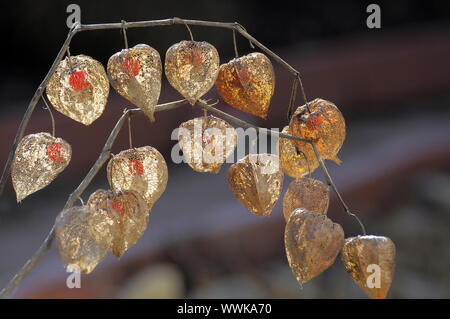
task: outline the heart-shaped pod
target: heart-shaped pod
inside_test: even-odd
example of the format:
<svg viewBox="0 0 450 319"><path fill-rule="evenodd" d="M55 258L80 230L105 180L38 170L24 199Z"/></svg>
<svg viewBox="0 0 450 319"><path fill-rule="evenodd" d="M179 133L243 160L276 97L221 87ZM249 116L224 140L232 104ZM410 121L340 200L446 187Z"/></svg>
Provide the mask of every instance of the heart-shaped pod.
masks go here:
<svg viewBox="0 0 450 319"><path fill-rule="evenodd" d="M82 55L67 57L59 63L55 71L50 78L46 88L46 93L49 100L55 109L65 115L85 125L89 125L97 119L103 112L106 105L109 93L109 82L105 71L103 65L99 62L88 56Z"/></svg>
<svg viewBox="0 0 450 319"><path fill-rule="evenodd" d="M241 203L245 207L251 212L257 215L266 216L271 213L280 195L282 188L284 175L280 169L278 156L274 154L249 154L228 168L227 176L228 184L233 194Z"/></svg>
<svg viewBox="0 0 450 319"><path fill-rule="evenodd" d="M108 62L107 69L110 82L114 89L122 96L143 110L150 120L154 122L154 110L159 98L161 89L162 66L159 53L153 48L145 44L138 44L132 48L122 50L111 56Z"/></svg>
<svg viewBox="0 0 450 319"><path fill-rule="evenodd" d="M183 96L188 100L191 105L194 105L196 101L211 89L217 77L219 66L219 56L216 48L207 42L187 41L182 41L173 45L167 50L165 60L165 73L170 84Z"/></svg>
<svg viewBox="0 0 450 319"><path fill-rule="evenodd" d="M112 157L107 166L107 176L111 189L116 192L121 191L131 190L136 192L142 196L147 204L147 209L151 210L153 204L157 201L164 191L166 187L168 179L168 172L167 165L163 157L156 148L148 146L125 150Z"/></svg>
<svg viewBox="0 0 450 319"><path fill-rule="evenodd" d="M178 139L180 147L183 152L184 159L194 170L199 172L218 173L222 165L226 159L235 149L237 142L237 134L235 130L230 124L223 120L213 116L203 116L188 121L181 124L178 131Z"/></svg>
<svg viewBox="0 0 450 319"><path fill-rule="evenodd" d="M280 137L278 147L281 164L281 167L284 173L293 178L299 178L311 173L317 168L319 167L319 162L316 157L314 151L312 147L306 148L302 148L303 151L308 151L308 154L304 154L297 149L294 143L291 139ZM289 126L285 126L281 133L290 134Z"/></svg>
<svg viewBox="0 0 450 319"><path fill-rule="evenodd" d="M342 261L347 271L355 282L370 298L377 299L385 299L392 283L395 265L395 255L396 251L394 243L389 238L382 236L365 235L355 237L347 238L341 252Z"/></svg>
<svg viewBox="0 0 450 319"><path fill-rule="evenodd" d="M273 67L269 59L263 53L255 52L244 56L234 59L227 63L220 66L219 73L216 82L217 89L224 101L234 108L266 119L270 103L275 89L275 77Z"/></svg>
<svg viewBox="0 0 450 319"><path fill-rule="evenodd" d="M330 267L334 262L344 243L344 233L342 227L338 224L333 222L323 214L315 213L299 209L296 209L291 215L285 229L285 247L289 265L298 282L302 285L315 277Z"/></svg>
<svg viewBox="0 0 450 319"><path fill-rule="evenodd" d="M78 270L82 273L90 273L106 255L108 247L101 242L97 242L91 233L88 221L90 217L90 212L88 206L75 206L62 211L58 216L55 223L55 239L57 243L61 259L66 269L72 272ZM76 265L79 269L74 269L72 265Z"/></svg>
<svg viewBox="0 0 450 319"><path fill-rule="evenodd" d="M89 207L91 215L88 222L91 235L99 242L107 246L111 253L118 257L120 257L141 238L148 226L148 217L149 213L145 202L141 195L133 191L113 192L100 189L90 195L87 205Z"/></svg>
<svg viewBox="0 0 450 319"><path fill-rule="evenodd" d="M327 214L329 203L329 186L328 186L319 180L304 177L295 180L290 183L283 199L283 213L286 223L293 211L297 208L320 214Z"/></svg>
<svg viewBox="0 0 450 319"><path fill-rule="evenodd" d="M308 103L309 111L305 105L298 107L294 113L290 121L289 128L293 135L314 141L322 159L328 159L340 164L341 162L337 155L344 142L346 135L346 128L345 121L339 109L331 102L318 98ZM309 161L314 162L310 154L314 154L314 150L310 144L296 140L294 142L298 150L302 152L307 156Z"/></svg>
<svg viewBox="0 0 450 319"><path fill-rule="evenodd" d="M56 177L61 172L66 168L70 161L72 152L70 145L63 139L54 137L48 133L41 132L24 136L17 146L14 156L11 169L12 180L18 202L22 201L27 196L49 185Z"/></svg>

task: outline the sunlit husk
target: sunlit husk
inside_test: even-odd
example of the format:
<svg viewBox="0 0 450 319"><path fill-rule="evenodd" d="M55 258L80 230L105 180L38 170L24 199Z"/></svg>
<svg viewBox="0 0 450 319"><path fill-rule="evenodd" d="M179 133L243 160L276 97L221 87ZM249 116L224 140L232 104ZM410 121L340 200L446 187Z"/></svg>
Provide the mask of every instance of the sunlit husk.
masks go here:
<svg viewBox="0 0 450 319"><path fill-rule="evenodd" d="M56 221L55 226L55 238L58 245L59 253L64 266L70 271L78 270L82 273L90 273L106 255L108 247L101 242L97 242L90 232L88 221L90 217L89 207L85 206L75 206L61 212ZM76 265L79 269L74 269L72 265Z"/></svg>
<svg viewBox="0 0 450 319"><path fill-rule="evenodd" d="M127 191L115 193L109 190L108 191L100 189L90 195L87 205L90 210L90 216L88 223L91 234L95 239L108 247L108 248L115 256L120 257L141 238L147 228L149 211L147 209L146 204L142 196L133 191Z"/></svg>
<svg viewBox="0 0 450 319"><path fill-rule="evenodd" d="M395 255L396 251L395 246L391 239L381 236L365 235L355 237L347 238L341 252L342 261L347 271L355 282L370 298L377 299L384 299L387 295L393 279L395 264ZM378 283L376 276L380 274ZM379 273L377 273L376 267L379 267Z"/></svg>
<svg viewBox="0 0 450 319"><path fill-rule="evenodd" d="M283 214L287 223L292 212L297 208L320 214L327 214L329 203L329 187L321 181L310 178L299 178L290 183L283 199Z"/></svg>
<svg viewBox="0 0 450 319"><path fill-rule="evenodd" d="M143 110L150 120L154 122L154 110L159 98L161 89L162 66L159 53L153 48L145 44L138 44L132 48L123 50L110 57L107 67L108 74L112 87L122 96Z"/></svg>
<svg viewBox="0 0 450 319"><path fill-rule="evenodd" d="M63 139L54 137L48 133L40 132L42 133L31 134L22 138L17 147L14 156L11 169L12 180L18 203L26 197L50 184L67 166L71 159L71 146Z"/></svg>
<svg viewBox="0 0 450 319"><path fill-rule="evenodd" d="M82 55L67 57L60 62L55 71L50 78L46 88L47 97L55 109L65 115L85 125L89 125L101 116L105 108L109 92L109 82L105 71L103 65L99 62L88 56Z"/></svg>
<svg viewBox="0 0 450 319"><path fill-rule="evenodd" d="M182 41L173 45L167 50L165 60L165 73L170 84L193 105L196 101L210 90L214 84L218 74L219 66L219 56L216 48L207 42L186 41Z"/></svg>
<svg viewBox="0 0 450 319"><path fill-rule="evenodd" d="M296 209L291 215L285 229L285 247L289 265L298 282L302 285L317 276L330 267L334 262L344 243L344 233L342 227L338 224L334 223L323 214L315 213L299 209Z"/></svg>
<svg viewBox="0 0 450 319"><path fill-rule="evenodd" d="M156 201L160 198L166 187L168 179L168 171L166 163L163 157L156 148L147 146L125 150L112 157L107 166L107 176L111 189L115 191L122 191L131 190L136 192L142 196L147 204L147 209L150 210Z"/></svg>
<svg viewBox="0 0 450 319"><path fill-rule="evenodd" d="M337 156L337 155L342 146L346 136L346 127L344 118L338 108L331 102L318 98L308 103L310 114L305 105L298 107L291 119L289 126L290 131L293 135L314 141L322 159L332 160L338 164L342 163ZM312 155L315 152L309 143L295 140L294 142L298 150L305 154L310 162L313 162Z"/></svg>
<svg viewBox="0 0 450 319"><path fill-rule="evenodd" d="M199 172L218 173L222 165L230 154L233 153L237 143L237 135L235 129L225 121L213 116L204 116L187 121L181 124L178 133L178 139L180 147L183 152L184 159L192 169Z"/></svg>
<svg viewBox="0 0 450 319"><path fill-rule="evenodd" d="M255 52L244 56L234 59L227 63L220 66L219 73L216 82L216 86L218 91L227 104L239 110L258 116L262 118L266 118L268 113L270 102L275 90L275 77L273 67L269 59L263 53Z"/></svg>
<svg viewBox="0 0 450 319"><path fill-rule="evenodd" d="M228 169L227 176L228 184L234 195L241 203L245 207L251 212L258 215L263 216L269 215L272 211L280 195L282 188L284 175L279 166L279 156L272 154L251 154L246 156L233 165Z"/></svg>
<svg viewBox="0 0 450 319"><path fill-rule="evenodd" d="M319 162L315 156L314 151L312 147L306 148L302 148L302 150L310 152L306 154L301 153L296 147L293 141L289 139L280 137L279 140L279 147L278 145L280 159L281 163L281 167L284 173L293 178L299 178L304 176L315 171L319 166ZM285 126L281 133L290 134L289 126Z"/></svg>

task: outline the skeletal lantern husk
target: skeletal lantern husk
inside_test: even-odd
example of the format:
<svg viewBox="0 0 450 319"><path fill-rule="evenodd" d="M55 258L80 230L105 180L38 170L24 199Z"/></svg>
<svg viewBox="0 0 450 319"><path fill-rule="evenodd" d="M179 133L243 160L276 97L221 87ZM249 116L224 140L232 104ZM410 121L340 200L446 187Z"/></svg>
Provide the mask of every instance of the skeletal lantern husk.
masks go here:
<svg viewBox="0 0 450 319"><path fill-rule="evenodd" d="M235 149L237 142L237 134L234 128L225 121L213 116L203 116L188 121L181 124L178 131L178 141L184 157L186 161L192 169L199 172L218 173L222 165L226 159Z"/></svg>
<svg viewBox="0 0 450 319"><path fill-rule="evenodd" d="M109 82L103 65L99 62L88 56L82 55L67 57L59 63L53 75L51 76L46 88L47 97L56 110L78 122L89 125L97 119L103 112L106 105L109 92Z"/></svg>
<svg viewBox="0 0 450 319"><path fill-rule="evenodd" d="M168 179L168 171L166 163L163 157L156 148L147 146L125 150L112 157L107 166L107 176L111 189L116 192L119 191L131 190L136 192L142 196L147 204L147 209L150 210L155 202L160 198L166 187Z"/></svg>
<svg viewBox="0 0 450 319"><path fill-rule="evenodd" d="M105 256L107 252L108 247L101 242L97 242L91 233L88 221L90 217L90 212L88 206L75 206L62 211L56 220L55 227L55 238L57 242L60 256L65 268L69 271L73 271L77 270L82 273L90 273ZM74 264L79 269L73 269Z"/></svg>
<svg viewBox="0 0 450 319"><path fill-rule="evenodd" d="M225 64L221 64L216 82L217 89L224 101L234 108L263 118L267 118L270 102L275 90L275 77L273 67L269 59L262 53L255 52L244 56L236 58Z"/></svg>
<svg viewBox="0 0 450 319"><path fill-rule="evenodd" d="M286 223L293 211L298 208L301 209L316 213L327 214L329 203L329 186L318 180L304 177L295 180L290 183L283 199L283 213Z"/></svg>
<svg viewBox="0 0 450 319"><path fill-rule="evenodd" d="M61 172L67 167L71 159L71 146L63 139L54 137L48 133L40 132L42 133L31 134L23 137L17 147L14 156L11 169L12 180L18 202L22 201L27 196L49 185L57 176Z"/></svg>
<svg viewBox="0 0 450 319"><path fill-rule="evenodd" d="M312 147L302 149L309 152L304 154L297 149L293 141L286 138L280 137L278 143L279 143L278 147L280 160L281 162L281 167L284 173L293 178L299 178L311 173L318 167L319 167L319 163ZM290 134L289 126L285 126L281 133Z"/></svg>
<svg viewBox="0 0 450 319"><path fill-rule="evenodd" d="M217 77L219 66L219 56L216 48L207 42L186 41L182 41L173 45L167 50L165 60L165 73L170 84L183 96L188 100L191 105L194 105L196 101L211 89Z"/></svg>
<svg viewBox="0 0 450 319"><path fill-rule="evenodd" d="M279 159L277 155L271 154L249 154L234 164L228 169L227 176L228 184L233 194L241 203L245 207L252 213L262 216L266 216L271 213L280 195L282 188L284 176L279 166Z"/></svg>
<svg viewBox="0 0 450 319"><path fill-rule="evenodd" d="M106 246L114 256L120 257L141 238L147 228L149 211L143 197L136 192L132 191L125 191L115 193L109 190L105 190L99 189L90 195L87 205L90 211L90 217L88 221L90 234L99 242Z"/></svg>
<svg viewBox="0 0 450 319"><path fill-rule="evenodd" d="M396 251L394 243L389 238L381 236L365 235L355 237L347 238L341 252L341 257L344 265L347 271L355 282L370 298L377 299L385 299L392 283L395 265L395 253Z"/></svg>
<svg viewBox="0 0 450 319"><path fill-rule="evenodd" d="M154 110L159 98L161 89L162 64L159 53L153 48L145 44L138 44L132 48L123 50L111 56L108 62L107 69L108 74L111 84L116 91L122 96L143 110L150 120L154 122Z"/></svg>
<svg viewBox="0 0 450 319"><path fill-rule="evenodd" d="M337 155L342 146L346 136L346 127L344 118L338 108L331 102L318 98L308 103L309 112L306 105L298 107L294 113L290 121L289 128L292 134L306 139L314 141L319 153L323 159L328 159L340 165L341 161ZM312 163L312 155L314 151L311 145L305 142L295 140L294 142L298 150L303 152Z"/></svg>
<svg viewBox="0 0 450 319"><path fill-rule="evenodd" d="M344 243L344 233L342 227L338 224L332 222L326 215L307 211L306 210L296 209L291 215L285 229L285 247L289 265L298 282L304 284L324 271L333 264Z"/></svg>

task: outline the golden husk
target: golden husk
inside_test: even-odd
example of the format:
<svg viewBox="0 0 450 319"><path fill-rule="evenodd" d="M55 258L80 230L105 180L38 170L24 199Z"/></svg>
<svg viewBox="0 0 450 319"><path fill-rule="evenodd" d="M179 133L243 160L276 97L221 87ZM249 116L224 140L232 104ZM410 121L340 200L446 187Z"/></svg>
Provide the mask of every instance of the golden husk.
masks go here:
<svg viewBox="0 0 450 319"><path fill-rule="evenodd" d="M168 179L168 171L166 163L163 157L156 148L147 146L125 150L112 157L107 166L107 175L110 186L113 192L131 190L136 192L142 196L147 204L147 209L150 210L156 201L160 198L166 187Z"/></svg>
<svg viewBox="0 0 450 319"><path fill-rule="evenodd" d="M279 143L278 147L281 164L281 167L284 173L293 178L299 178L311 173L315 171L315 169L319 167L319 162L315 156L314 151L312 147L302 149L310 152L307 154L303 154L297 150L293 140L281 137L280 136L278 143ZM285 126L281 133L290 134L289 126Z"/></svg>
<svg viewBox="0 0 450 319"><path fill-rule="evenodd" d="M85 125L89 125L97 119L103 112L106 105L109 92L109 82L105 71L103 65L99 62L88 56L82 55L67 57L59 63L54 73L50 78L46 88L47 97L55 109L65 115Z"/></svg>
<svg viewBox="0 0 450 319"><path fill-rule="evenodd" d="M107 246L111 253L118 257L120 257L141 238L148 226L148 217L149 213L145 202L141 195L133 191L114 192L100 189L90 195L87 205L89 207L91 215L88 222L91 235L99 242Z"/></svg>
<svg viewBox="0 0 450 319"><path fill-rule="evenodd" d="M55 238L58 245L59 253L62 261L66 269L73 271L70 266L73 264L78 266L81 273L90 273L106 255L108 247L99 242L92 236L88 222L90 215L88 206L75 206L61 212L56 221L55 226Z"/></svg>
<svg viewBox="0 0 450 319"><path fill-rule="evenodd" d="M307 211L299 209L296 209L291 215L285 229L285 247L289 265L294 275L299 283L303 284L314 278L327 269L333 264L344 243L344 233L342 227L338 224L331 221L326 215Z"/></svg>
<svg viewBox="0 0 450 319"><path fill-rule="evenodd" d="M393 279L395 264L395 253L396 251L394 243L389 238L381 236L364 235L355 237L347 238L341 252L341 257L344 265L347 271L358 286L372 299L384 299L387 295ZM370 276L376 275L373 269L368 269L369 265L376 265L380 267L380 273L379 288L375 287L370 288L367 283Z"/></svg>
<svg viewBox="0 0 450 319"><path fill-rule="evenodd" d="M207 42L186 41L182 41L173 45L167 50L165 60L165 71L167 79L172 86L193 105L201 97L211 89L217 77L219 66L219 56L216 48Z"/></svg>
<svg viewBox="0 0 450 319"><path fill-rule="evenodd" d="M228 169L227 176L228 184L234 195L241 203L245 207L252 213L262 216L266 216L271 213L280 195L282 188L284 175L279 166L279 157L274 154L249 154L234 164Z"/></svg>
<svg viewBox="0 0 450 319"><path fill-rule="evenodd" d="M112 87L122 96L143 110L150 120L154 122L154 110L159 98L161 89L162 66L159 53L153 48L145 44L138 44L132 48L123 50L111 56L108 62L107 69L108 74Z"/></svg>
<svg viewBox="0 0 450 319"><path fill-rule="evenodd" d="M283 214L287 223L292 212L297 208L320 214L327 214L329 203L329 187L321 181L310 178L299 178L290 183L283 199Z"/></svg>
<svg viewBox="0 0 450 319"><path fill-rule="evenodd" d="M230 154L233 153L237 143L237 134L235 130L230 124L223 120L213 116L203 116L188 121L181 124L178 133L178 138L179 144L184 156L185 160L192 169L199 172L218 173L222 165Z"/></svg>
<svg viewBox="0 0 450 319"><path fill-rule="evenodd" d="M306 105L298 107L290 120L289 129L293 135L314 141L322 159L332 160L338 164L342 163L337 156L337 155L342 146L346 136L346 127L344 118L338 108L331 102L318 98L308 103L310 114L307 110ZM294 140L297 149L305 154L310 162L313 163L313 157L314 151L311 145L305 142Z"/></svg>
<svg viewBox="0 0 450 319"><path fill-rule="evenodd" d="M54 137L48 133L40 132L42 133L31 134L22 138L17 147L14 156L11 169L12 180L18 203L26 197L50 184L56 177L61 172L67 167L71 159L71 145L62 139Z"/></svg>
<svg viewBox="0 0 450 319"><path fill-rule="evenodd" d="M262 53L256 52L234 59L227 63L220 66L219 73L216 82L217 89L224 101L234 108L263 118L267 117L271 99L274 93L275 87L275 77L273 67L269 59Z"/></svg>

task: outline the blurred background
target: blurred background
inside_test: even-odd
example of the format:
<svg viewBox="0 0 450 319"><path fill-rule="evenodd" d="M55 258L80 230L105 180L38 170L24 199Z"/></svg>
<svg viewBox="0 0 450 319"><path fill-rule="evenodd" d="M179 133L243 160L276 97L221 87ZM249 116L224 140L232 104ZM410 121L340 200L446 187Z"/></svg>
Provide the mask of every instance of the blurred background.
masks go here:
<svg viewBox="0 0 450 319"><path fill-rule="evenodd" d="M29 101L51 65L68 32L66 6L72 2L81 5L81 23L96 23L160 19L174 17L240 23L255 37L300 71L308 99L320 97L334 102L343 112L347 126L347 138L340 154L342 165L327 162L330 172L348 204L362 219L369 233L391 237L397 248L397 266L390 294L391 298L446 298L450 297L450 112L450 3L446 1L375 1L381 8L381 29L369 29L366 25L368 1L171 1L16 1L1 3L3 52L0 83L0 168L4 165L17 128ZM12 295L18 298L184 298L366 298L345 272L339 258L332 267L300 289L288 266L283 243L284 225L280 199L269 217L259 217L248 212L231 194L225 179L228 164L216 175L196 173L186 164L174 165L170 159L170 150L176 142L170 139L171 132L182 122L202 114L199 109L188 106L156 114L157 122L151 126L145 117L133 118L133 140L135 146L152 145L162 152L169 166L169 180L166 191L151 211L149 228L143 238L119 260L109 256L90 275L82 276L81 289L68 289L65 284L67 276L54 246ZM40 245L70 193L76 188L97 158L109 133L124 109L134 107L111 89L108 104L102 117L87 128L55 111L56 134L72 144L73 156L70 165L47 187L17 204L10 179L0 201L0 287L4 286ZM285 126L292 76L274 63L277 83L268 118L263 120L235 110L220 101L219 108L252 123L273 129ZM71 53L89 55L106 65L108 58L124 47L120 30L81 32L72 40ZM127 30L129 44L147 43L157 49L163 59L169 45L189 38L185 26L178 25ZM233 57L232 32L228 30L193 26L194 39L211 42L218 50L223 64ZM359 234L358 223L344 214L333 195L328 216L343 225L347 236ZM51 130L49 117L40 101L33 114L26 134ZM108 187L104 168L83 195L84 200L96 189ZM181 97L164 79L160 103L176 100ZM129 147L125 129L113 147L113 154ZM245 39L238 37L239 53L243 55L253 51ZM218 92L213 88L205 97L217 100ZM293 180L285 175L284 190ZM316 171L313 176L323 180L322 172Z"/></svg>

